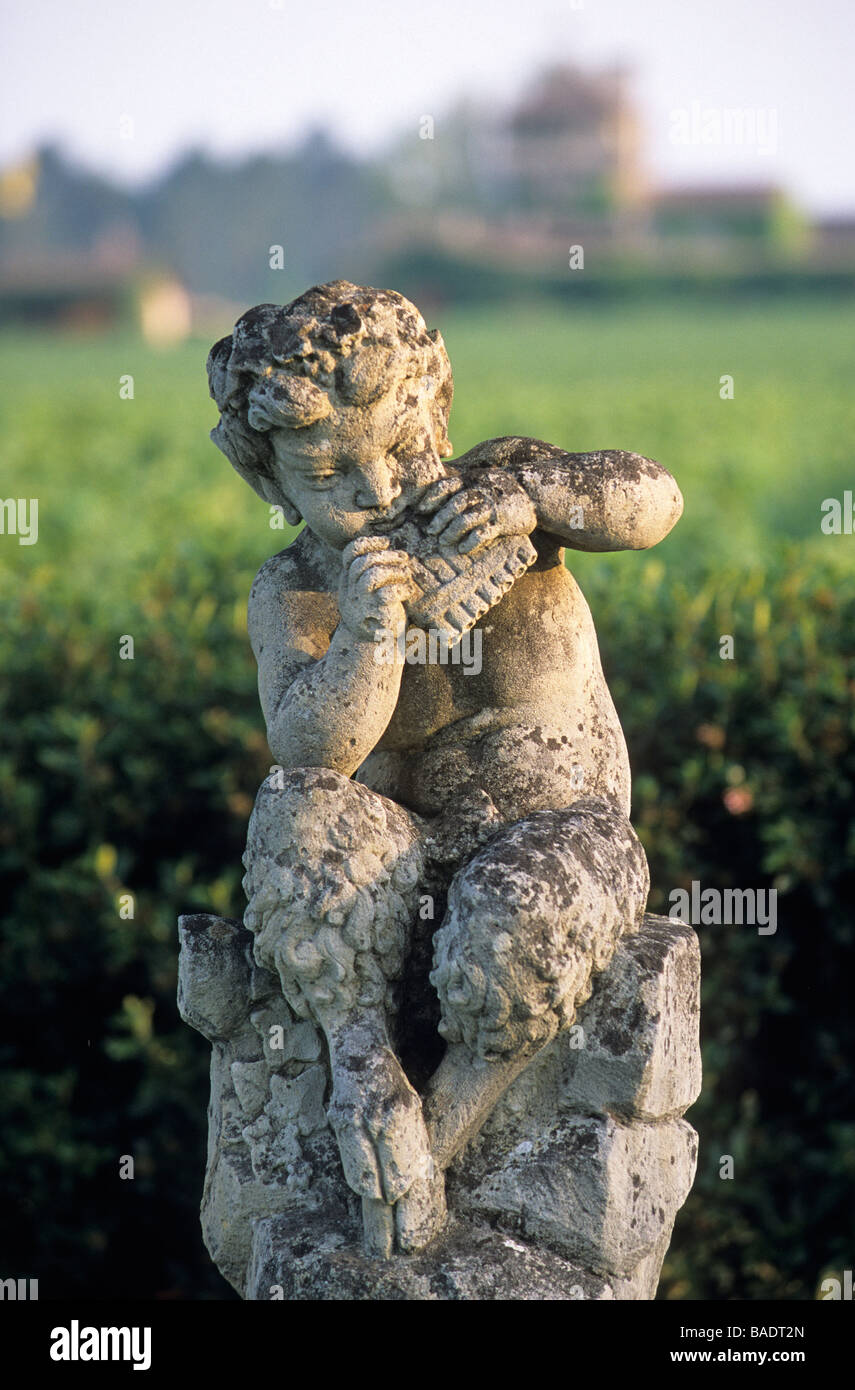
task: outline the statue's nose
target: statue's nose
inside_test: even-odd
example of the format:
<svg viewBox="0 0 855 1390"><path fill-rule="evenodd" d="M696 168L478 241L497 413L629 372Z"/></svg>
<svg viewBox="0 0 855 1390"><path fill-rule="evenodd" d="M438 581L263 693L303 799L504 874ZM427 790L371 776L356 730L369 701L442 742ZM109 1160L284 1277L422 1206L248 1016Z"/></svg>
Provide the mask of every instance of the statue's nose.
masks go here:
<svg viewBox="0 0 855 1390"><path fill-rule="evenodd" d="M397 479L393 477L388 467L378 460L363 467L355 497L358 506L366 508L388 507L401 493L401 487Z"/></svg>

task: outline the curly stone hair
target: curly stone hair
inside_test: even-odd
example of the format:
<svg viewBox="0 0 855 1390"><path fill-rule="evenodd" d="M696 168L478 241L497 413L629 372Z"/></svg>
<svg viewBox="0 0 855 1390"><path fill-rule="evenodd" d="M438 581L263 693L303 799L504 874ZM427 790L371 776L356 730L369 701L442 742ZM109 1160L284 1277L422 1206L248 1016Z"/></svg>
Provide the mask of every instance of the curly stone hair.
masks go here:
<svg viewBox="0 0 855 1390"><path fill-rule="evenodd" d="M390 1022L395 1016L398 992L418 903L424 856L413 818L395 803L326 768L276 769L259 789L248 832L244 884L248 900L244 923L255 934L254 958L279 975L287 1001L300 1018L311 1017L318 1003L345 1012L356 1007L386 1009Z"/></svg>
<svg viewBox="0 0 855 1390"><path fill-rule="evenodd" d="M261 304L242 315L231 334L214 344L207 361L210 392L222 415L211 437L240 475L264 497L263 481L273 479L273 449L266 432L278 428L300 429L319 421L340 406L367 404L391 389L418 379L421 390L432 393L439 454L446 458L452 451L446 432L453 390L450 362L438 330L428 331L419 310L399 293L336 281L312 288L287 305Z"/></svg>

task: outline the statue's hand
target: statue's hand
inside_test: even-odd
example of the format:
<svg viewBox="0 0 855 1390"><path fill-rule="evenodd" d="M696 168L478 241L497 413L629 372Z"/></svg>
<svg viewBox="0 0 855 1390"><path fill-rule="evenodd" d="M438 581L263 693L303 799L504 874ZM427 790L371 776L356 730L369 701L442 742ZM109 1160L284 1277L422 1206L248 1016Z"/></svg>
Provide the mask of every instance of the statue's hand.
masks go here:
<svg viewBox="0 0 855 1390"><path fill-rule="evenodd" d="M338 1059L333 1068L333 1090L327 1114L337 1138L346 1181L359 1196L395 1204L417 1181L434 1177L434 1167L419 1096L410 1083L392 1049L380 1046L359 1054L357 1071Z"/></svg>
<svg viewBox="0 0 855 1390"><path fill-rule="evenodd" d="M461 554L476 554L492 541L505 536L527 536L537 526L537 517L533 503L523 488L503 470L484 470L478 474L477 481L468 485L458 476L441 479L426 490L418 504L418 510L423 513L435 513L426 528L428 534L435 536L440 546L446 549L455 549Z"/></svg>
<svg viewBox="0 0 855 1390"><path fill-rule="evenodd" d="M391 549L383 537L362 537L350 543L342 553L343 566L338 598L341 621L350 632L361 639L373 641L376 633L382 630L396 631L405 620L404 603L417 592L412 579L410 558L405 552Z"/></svg>

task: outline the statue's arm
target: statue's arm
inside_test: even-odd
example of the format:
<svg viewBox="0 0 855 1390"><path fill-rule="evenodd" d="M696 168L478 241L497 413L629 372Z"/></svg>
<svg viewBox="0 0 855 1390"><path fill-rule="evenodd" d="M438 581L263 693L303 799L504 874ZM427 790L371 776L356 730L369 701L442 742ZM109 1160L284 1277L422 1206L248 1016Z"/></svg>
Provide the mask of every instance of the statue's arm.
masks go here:
<svg viewBox="0 0 855 1390"><path fill-rule="evenodd" d="M395 709L403 667L398 661L376 662L377 645L371 638L355 635L341 621L335 595L305 585L297 567L284 553L263 565L253 585L248 608L248 629L258 668L259 696L266 723L269 746L276 762L284 768L327 767L350 777L379 741Z"/></svg>
<svg viewBox="0 0 855 1390"><path fill-rule="evenodd" d="M533 502L539 529L560 539L563 544L579 550L602 551L649 548L666 537L682 513L683 499L673 475L655 461L627 451L609 450L572 454L533 439L513 438L488 441L470 452L456 465L472 483L487 470L499 468L513 477Z"/></svg>

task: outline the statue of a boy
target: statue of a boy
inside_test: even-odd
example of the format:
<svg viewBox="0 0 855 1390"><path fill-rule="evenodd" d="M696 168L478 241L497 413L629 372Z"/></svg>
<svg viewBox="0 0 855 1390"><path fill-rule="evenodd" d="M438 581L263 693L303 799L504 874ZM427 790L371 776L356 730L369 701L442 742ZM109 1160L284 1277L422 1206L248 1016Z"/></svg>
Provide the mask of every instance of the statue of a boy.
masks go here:
<svg viewBox="0 0 855 1390"><path fill-rule="evenodd" d="M311 289L288 306L262 305L248 311L210 353L208 378L222 418L211 436L255 492L305 529L262 567L251 590L249 623L269 744L279 767L260 788L249 831L245 883L257 962L277 973L290 1007L319 1024L328 1042L331 1089L328 1111L348 1184L362 1199L367 1246L379 1255L423 1249L444 1223L444 1171L522 1069L572 1021L623 934L638 929L649 889L645 855L629 822L630 776L625 741L603 676L590 610L563 561L563 546L590 551L648 548L663 539L681 515L682 499L673 477L658 463L622 450L573 455L530 438L493 438L448 464L452 372L441 338L402 295L338 281ZM455 659L465 634L477 624L481 669Z"/></svg>

